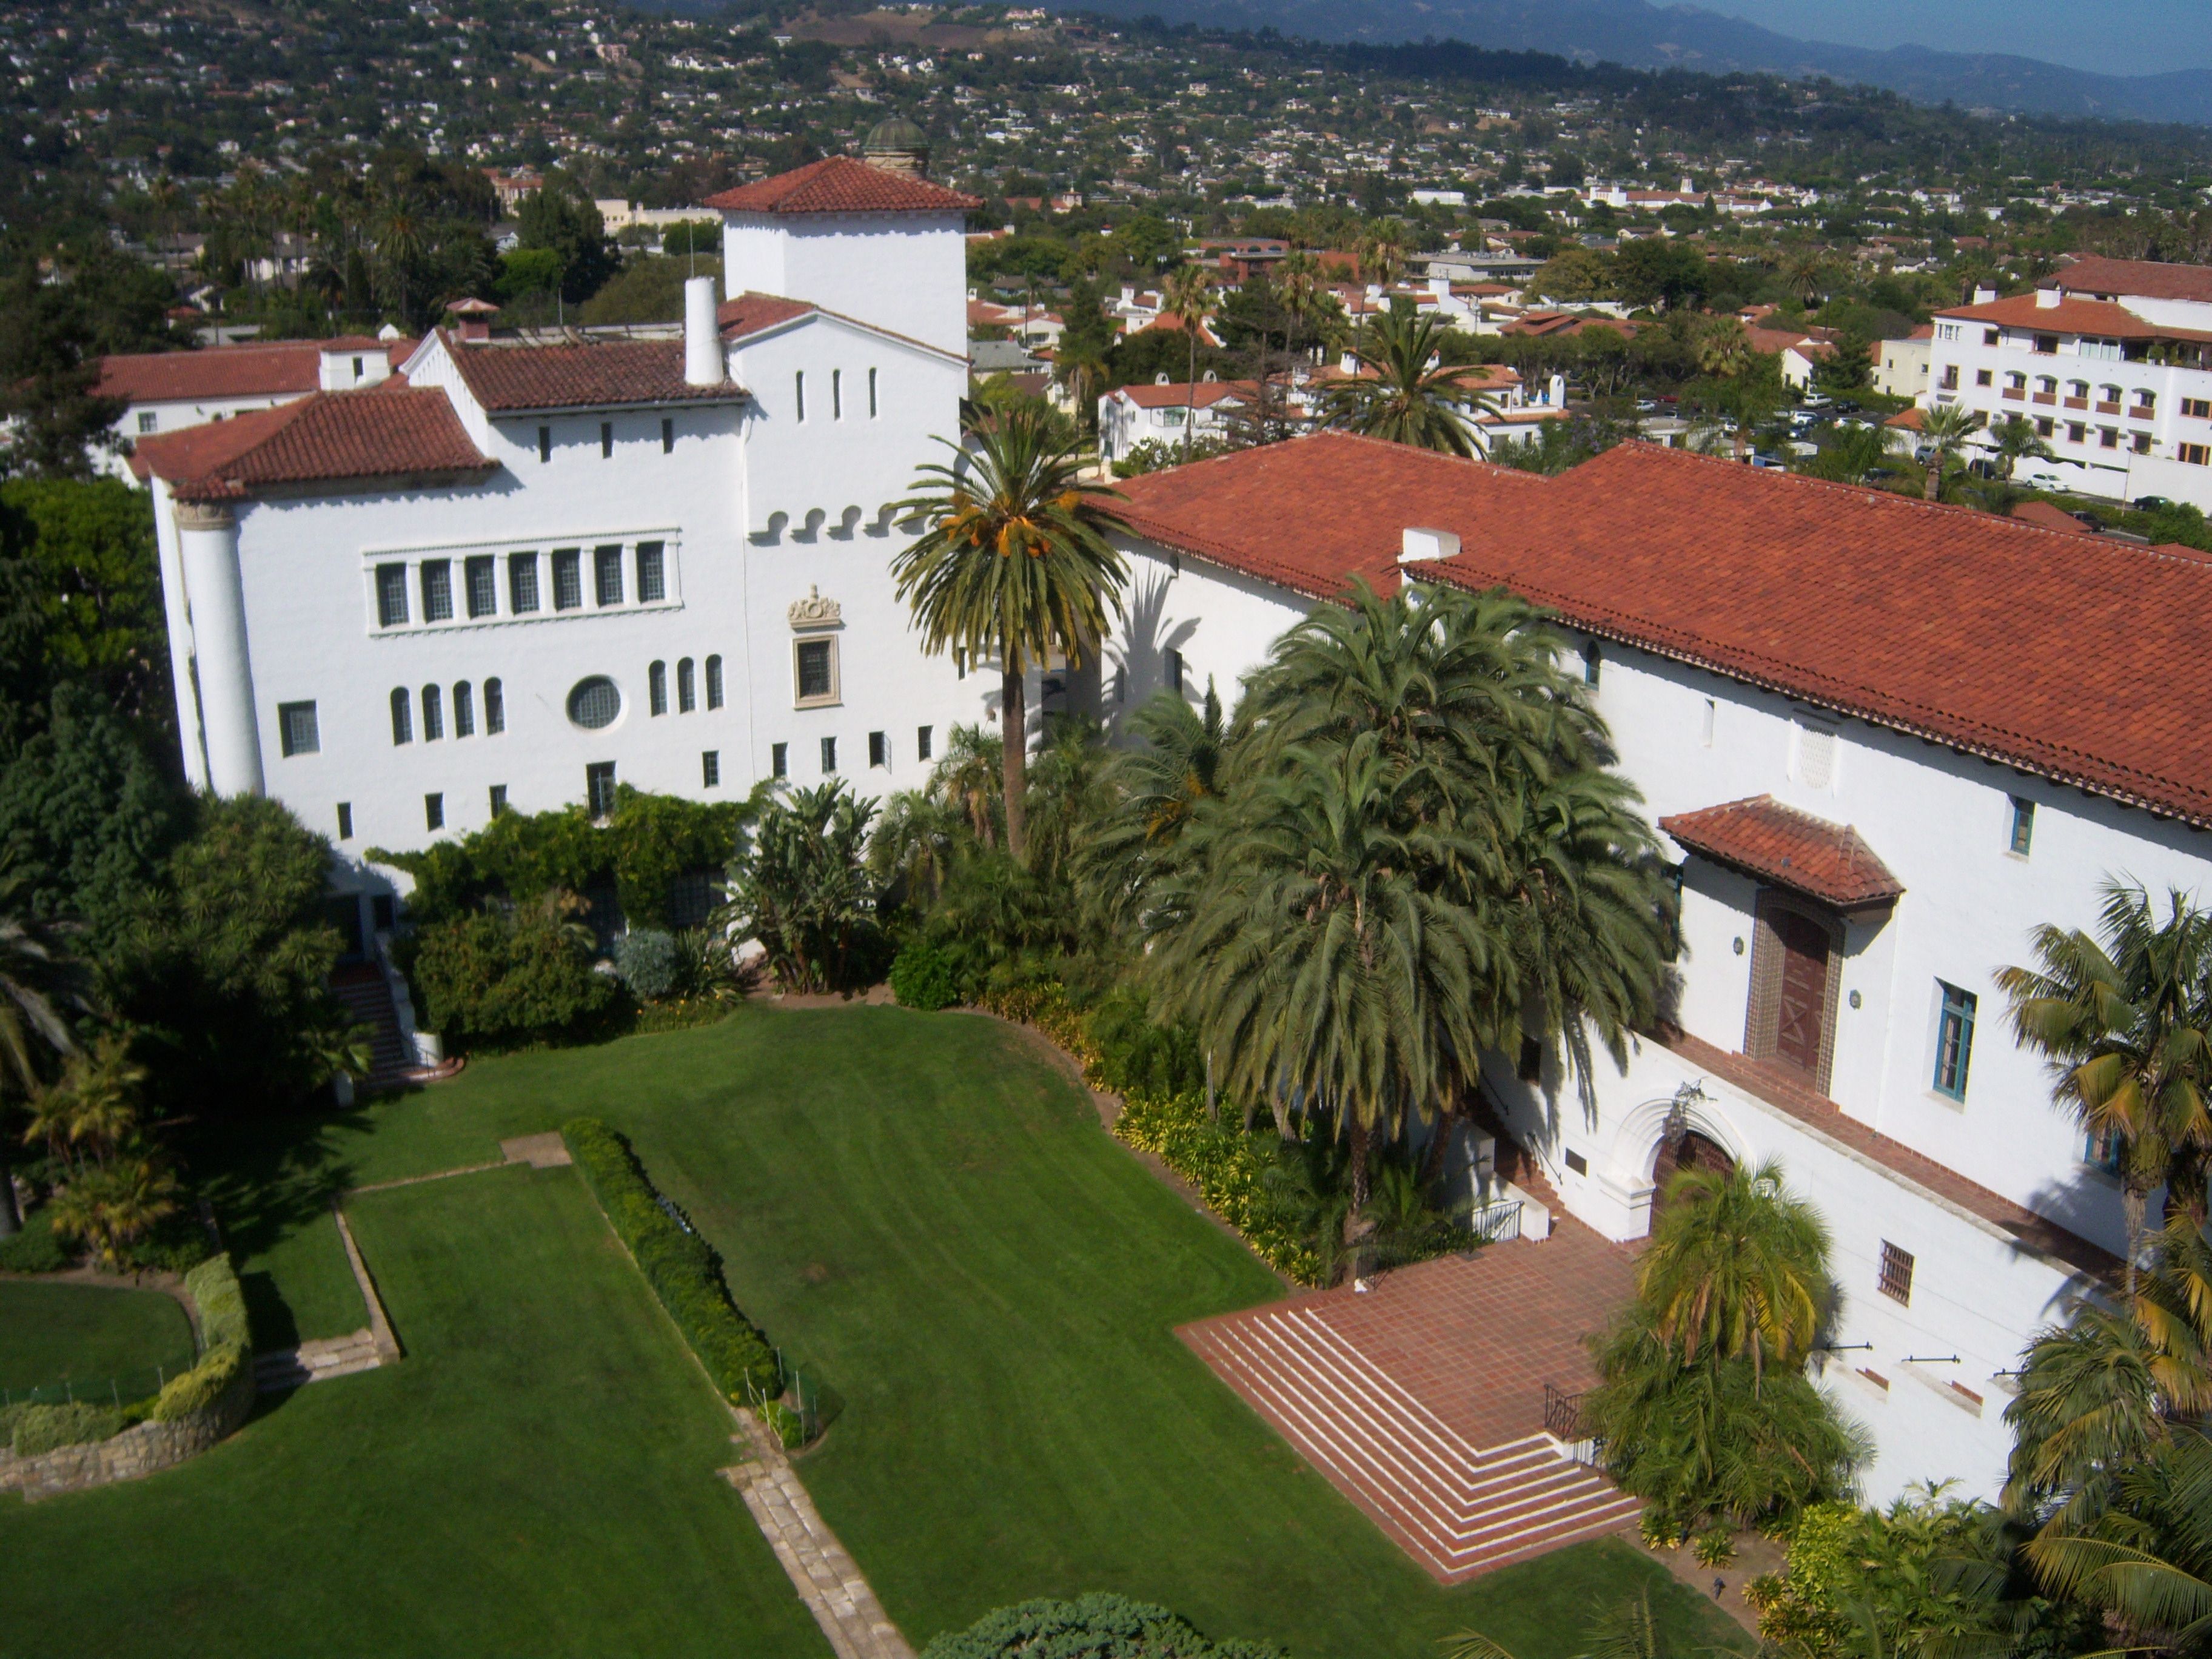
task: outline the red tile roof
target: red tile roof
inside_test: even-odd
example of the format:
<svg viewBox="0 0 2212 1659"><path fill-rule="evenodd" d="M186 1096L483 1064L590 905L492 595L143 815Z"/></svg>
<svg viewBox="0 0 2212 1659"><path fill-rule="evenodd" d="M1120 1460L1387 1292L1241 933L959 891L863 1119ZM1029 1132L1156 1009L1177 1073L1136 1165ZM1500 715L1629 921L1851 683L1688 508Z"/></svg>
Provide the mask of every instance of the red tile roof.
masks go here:
<svg viewBox="0 0 2212 1659"><path fill-rule="evenodd" d="M2087 536L2097 533L2055 504L2041 501L2032 501L2015 506L2008 515L2014 520L2068 534Z"/></svg>
<svg viewBox="0 0 2212 1659"><path fill-rule="evenodd" d="M720 303L715 314L722 337L726 341L738 339L814 312L817 308L809 302L750 291Z"/></svg>
<svg viewBox="0 0 2212 1659"><path fill-rule="evenodd" d="M2063 296L2057 305L2042 306L2035 295L2024 295L1981 304L1947 308L1936 313L1942 318L1961 319L2053 334L2070 334L2119 338L2167 337L2177 331L2153 326L2119 304Z"/></svg>
<svg viewBox="0 0 2212 1659"><path fill-rule="evenodd" d="M1660 818L1659 827L1681 845L1842 909L1855 909L1893 902L1905 889L1851 827L1837 825L1785 806L1767 794L1698 811Z"/></svg>
<svg viewBox="0 0 2212 1659"><path fill-rule="evenodd" d="M471 343L445 335L449 353L470 392L486 410L495 413L568 408L610 408L643 404L726 401L744 398L744 390L728 380L706 386L690 385L684 378L684 345L681 340L620 341L552 346Z"/></svg>
<svg viewBox="0 0 2212 1659"><path fill-rule="evenodd" d="M823 213L963 213L982 205L980 199L908 174L893 172L850 157L833 156L776 176L708 197L702 205L725 211L783 216Z"/></svg>
<svg viewBox="0 0 2212 1659"><path fill-rule="evenodd" d="M2057 272L2057 284L2069 292L2118 297L2127 296L2212 302L2212 268L2171 264L2091 257L2081 258Z"/></svg>
<svg viewBox="0 0 2212 1659"><path fill-rule="evenodd" d="M1250 385L1215 381L1198 383L1133 384L1119 387L1113 395L1122 397L1139 409L1182 408L1187 406L1206 409L1224 400L1249 400L1255 390Z"/></svg>
<svg viewBox="0 0 2212 1659"><path fill-rule="evenodd" d="M1123 483L1129 526L1161 544L1281 583L1312 599L1340 595L1356 574L1390 588L1403 526L1435 526L1462 536L1461 556L1419 567L1423 579L1515 589L1581 629L2212 828L2212 666L2200 641L2212 628L2212 564L2154 548L2056 533L1989 514L1638 443L1623 445L1553 480L1333 433L1258 448ZM2083 639L2127 640L2125 651L2082 652Z"/></svg>
<svg viewBox="0 0 2212 1659"><path fill-rule="evenodd" d="M204 501L245 498L266 487L492 471L496 465L475 449L444 391L387 383L374 389L313 393L291 403L138 441L131 463L139 476L166 478L179 500Z"/></svg>
<svg viewBox="0 0 2212 1659"><path fill-rule="evenodd" d="M112 356L100 358L98 396L122 398L131 404L210 401L251 397L299 395L319 389L321 352L385 353L386 343L367 337L346 337L332 340L240 343L187 351Z"/></svg>

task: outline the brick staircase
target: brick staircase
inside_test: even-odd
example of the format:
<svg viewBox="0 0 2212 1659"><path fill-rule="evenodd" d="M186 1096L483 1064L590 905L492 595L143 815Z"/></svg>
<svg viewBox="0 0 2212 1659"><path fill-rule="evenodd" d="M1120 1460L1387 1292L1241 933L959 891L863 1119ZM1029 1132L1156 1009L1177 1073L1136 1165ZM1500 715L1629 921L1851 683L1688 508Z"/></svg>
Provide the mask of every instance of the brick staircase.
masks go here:
<svg viewBox="0 0 2212 1659"><path fill-rule="evenodd" d="M362 1082L371 1090L389 1086L407 1079L416 1068L415 1058L401 1031L389 989L381 970L373 964L349 964L337 969L330 977L331 992L346 1008L356 1023L370 1029L372 1060L369 1074Z"/></svg>
<svg viewBox="0 0 2212 1659"><path fill-rule="evenodd" d="M372 1330L366 1328L347 1335L305 1342L295 1348L256 1354L254 1366L257 1390L263 1393L278 1392L375 1368L383 1362Z"/></svg>
<svg viewBox="0 0 2212 1659"><path fill-rule="evenodd" d="M1548 1437L1536 1433L1485 1449L1474 1446L1333 1329L1317 1309L1307 1304L1210 1321L1182 1330L1183 1339L1303 1455L1442 1582L1453 1583L1633 1523L1641 1507L1594 1471L1565 1459ZM1540 1249L1544 1246L1509 1244L1502 1249Z"/></svg>

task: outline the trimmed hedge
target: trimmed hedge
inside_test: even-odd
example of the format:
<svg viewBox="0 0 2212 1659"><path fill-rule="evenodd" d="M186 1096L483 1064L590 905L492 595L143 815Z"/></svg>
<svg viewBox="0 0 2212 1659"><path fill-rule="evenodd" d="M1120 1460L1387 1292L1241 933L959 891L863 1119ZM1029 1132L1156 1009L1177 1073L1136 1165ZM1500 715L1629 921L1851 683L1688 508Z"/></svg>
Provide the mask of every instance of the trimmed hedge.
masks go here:
<svg viewBox="0 0 2212 1659"><path fill-rule="evenodd" d="M923 1650L921 1659L1279 1659L1279 1650L1244 1640L1212 1641L1167 1608L1109 1593L1093 1592L1072 1601L1036 1600L994 1610L965 1630L939 1635Z"/></svg>
<svg viewBox="0 0 2212 1659"><path fill-rule="evenodd" d="M899 951L889 971L889 982L899 1006L925 1012L938 1012L958 1001L958 989L951 957L940 946L919 939L908 945Z"/></svg>
<svg viewBox="0 0 2212 1659"><path fill-rule="evenodd" d="M51 1404L22 1404L0 1409L0 1444L6 1444L18 1457L34 1457L67 1445L103 1441L121 1431L133 1419L128 1411L84 1402Z"/></svg>
<svg viewBox="0 0 2212 1659"><path fill-rule="evenodd" d="M200 1360L192 1369L170 1380L155 1400L150 1415L155 1421L176 1421L216 1406L251 1364L252 1336L242 1291L228 1256L219 1255L202 1262L185 1275L185 1286L198 1310L202 1346Z"/></svg>
<svg viewBox="0 0 2212 1659"><path fill-rule="evenodd" d="M770 1410L783 1385L779 1362L763 1334L747 1320L731 1298L716 1251L665 1209L626 1139L600 1120L577 1117L562 1127L563 1139L614 1230L630 1252L644 1277L721 1393L733 1404L750 1407L788 1442L791 1414Z"/></svg>
<svg viewBox="0 0 2212 1659"><path fill-rule="evenodd" d="M1319 1285L1322 1265L1312 1249L1280 1219L1264 1188L1263 1175L1273 1159L1274 1139L1264 1131L1249 1134L1231 1121L1216 1123L1206 1109L1202 1095L1192 1091L1164 1095L1133 1091L1127 1094L1112 1132L1127 1146L1158 1156L1169 1168L1196 1187L1206 1206L1232 1228L1264 1261L1300 1284ZM1060 985L1054 982L988 995L982 1006L1001 1018L1030 1025L1079 1062L1086 1079L1097 1086L1109 1086L1100 1047L1085 1016L1072 1006Z"/></svg>
<svg viewBox="0 0 2212 1659"><path fill-rule="evenodd" d="M71 1254L52 1231L51 1206L43 1207L24 1218L20 1231L0 1241L0 1270L33 1273L61 1271L73 1265Z"/></svg>

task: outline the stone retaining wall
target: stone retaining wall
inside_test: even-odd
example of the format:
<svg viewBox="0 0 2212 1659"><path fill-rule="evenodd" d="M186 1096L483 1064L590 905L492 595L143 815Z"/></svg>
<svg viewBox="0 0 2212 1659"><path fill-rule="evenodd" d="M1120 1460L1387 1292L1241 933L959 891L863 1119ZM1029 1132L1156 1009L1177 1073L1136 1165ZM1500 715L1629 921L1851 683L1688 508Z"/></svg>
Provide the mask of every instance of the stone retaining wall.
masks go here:
<svg viewBox="0 0 2212 1659"><path fill-rule="evenodd" d="M0 1448L0 1491L19 1490L28 1502L60 1493L144 1476L195 1456L235 1431L249 1413L256 1395L252 1367L244 1364L224 1394L205 1409L172 1421L145 1421L104 1441L62 1446L36 1456L22 1457Z"/></svg>

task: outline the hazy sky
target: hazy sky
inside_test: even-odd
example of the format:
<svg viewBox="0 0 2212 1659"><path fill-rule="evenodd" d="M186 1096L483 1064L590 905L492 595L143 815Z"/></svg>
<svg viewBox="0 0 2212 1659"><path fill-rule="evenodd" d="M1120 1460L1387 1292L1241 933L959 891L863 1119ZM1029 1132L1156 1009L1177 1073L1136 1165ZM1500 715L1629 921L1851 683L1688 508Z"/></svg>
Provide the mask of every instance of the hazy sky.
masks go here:
<svg viewBox="0 0 2212 1659"><path fill-rule="evenodd" d="M1913 43L1962 52L2000 51L2110 74L2148 74L2212 65L2212 0L1688 0L1707 9L1741 17L1789 35L1881 48Z"/></svg>

